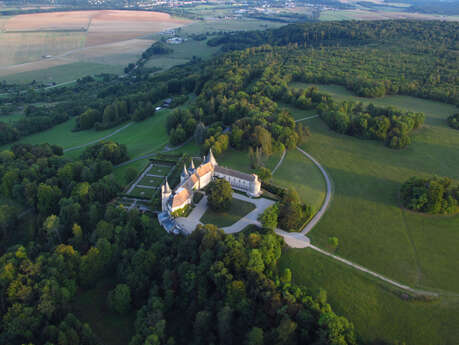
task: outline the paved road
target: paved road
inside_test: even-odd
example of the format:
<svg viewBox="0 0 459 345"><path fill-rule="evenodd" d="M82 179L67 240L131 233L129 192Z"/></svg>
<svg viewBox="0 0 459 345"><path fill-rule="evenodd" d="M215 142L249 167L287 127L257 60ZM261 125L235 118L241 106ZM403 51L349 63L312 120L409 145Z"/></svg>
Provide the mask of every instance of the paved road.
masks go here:
<svg viewBox="0 0 459 345"><path fill-rule="evenodd" d="M110 137L115 135L124 130L133 124L133 122L130 122L124 126L101 138L95 140L88 143L77 146L71 147L63 150L63 152L68 152L72 151L89 146L104 140Z"/></svg>
<svg viewBox="0 0 459 345"><path fill-rule="evenodd" d="M309 233L313 228L320 220L323 216L328 208L331 201L332 195L332 187L331 180L325 170L320 163L309 154L300 148L298 147L296 149L308 158L318 167L322 174L326 182L326 196L324 201L319 211L315 215L309 223L305 226L301 232L301 234L305 235Z"/></svg>
<svg viewBox="0 0 459 345"><path fill-rule="evenodd" d="M264 198L250 198L244 195L237 193L233 193L233 198L237 199L254 204L256 208L245 216L232 225L227 227L222 228L224 232L230 234L239 232L249 225L255 225L262 226L258 220L259 216L269 207L275 203L274 201Z"/></svg>

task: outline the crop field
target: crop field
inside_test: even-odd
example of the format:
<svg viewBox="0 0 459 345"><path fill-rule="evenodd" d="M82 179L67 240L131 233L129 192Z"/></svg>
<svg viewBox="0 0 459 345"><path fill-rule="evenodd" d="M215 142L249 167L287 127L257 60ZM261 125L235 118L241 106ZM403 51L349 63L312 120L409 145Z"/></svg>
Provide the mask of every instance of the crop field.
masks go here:
<svg viewBox="0 0 459 345"><path fill-rule="evenodd" d="M166 69L176 65L184 64L193 58L193 56L205 59L208 58L214 54L219 50L219 47L211 47L206 44L206 41L196 41L190 39L181 44L173 45L169 46L174 50L173 53L166 56L155 56L151 57L145 65L145 67L158 67L164 69Z"/></svg>
<svg viewBox="0 0 459 345"><path fill-rule="evenodd" d="M393 96L370 100L353 96L344 88L336 86L319 86L320 89L342 99L362 100L380 105L391 105L413 111L420 111L426 113L426 125L414 133L413 144L404 150L392 150L375 141L358 139L332 132L320 118L305 121L311 130L311 138L302 147L322 164L332 178L335 192L329 209L320 222L309 235L313 243L328 250L328 237L335 236L340 240L335 253L388 277L418 288L459 295L459 278L457 271L459 236L459 216L433 216L417 214L400 208L399 191L402 183L413 175L421 176L440 175L459 181L459 134L446 125L446 116L457 111L454 106L405 96ZM336 310L355 322L365 340L407 341L407 344L454 344L453 337L445 339L444 335L454 333L459 317L459 298L443 297L438 301L429 303L404 301L391 293L380 283L307 250L288 250L281 264L290 266L298 283L311 287L322 287L326 289ZM281 168L287 167L288 155ZM306 178L303 183L309 184Z"/></svg>
<svg viewBox="0 0 459 345"><path fill-rule="evenodd" d="M281 270L288 267L293 271L293 283L305 286L315 295L321 287L327 291L328 300L336 313L344 316L354 323L356 330L364 343L377 344L393 344L397 341L404 342L408 345L428 345L432 344L441 345L451 345L456 344L459 337L459 297L443 297L436 301L431 302L411 301L404 300L393 292L393 288L373 279L360 272L320 254L308 249L286 249L280 259L279 266Z"/></svg>
<svg viewBox="0 0 459 345"><path fill-rule="evenodd" d="M70 62L57 59L51 59L18 66L13 66L7 67L8 71L8 74L2 74L2 68L0 68L0 79L3 80L14 83L29 83L34 80L46 82L52 82L59 83L70 82L88 75L104 73L119 74L123 73L124 66L118 65L112 65L90 62ZM12 73L11 71L21 71L17 73L16 72ZM37 65L42 67L37 69Z"/></svg>
<svg viewBox="0 0 459 345"><path fill-rule="evenodd" d="M3 30L0 34L0 50L6 53L0 56L0 77L81 62L99 63L118 66L118 71L128 63L135 61L146 48L154 42L150 39L138 39L147 35L187 24L189 20L171 17L167 14L157 12L101 10L103 11L74 11L28 14L13 16L1 22Z"/></svg>
<svg viewBox="0 0 459 345"><path fill-rule="evenodd" d="M398 11L396 9L388 7L384 10L374 11L364 9L348 10L330 10L322 11L319 19L322 21L347 20L384 20L409 19L416 20L414 19L433 20L443 20L458 21L458 16L448 16L433 14L413 13Z"/></svg>

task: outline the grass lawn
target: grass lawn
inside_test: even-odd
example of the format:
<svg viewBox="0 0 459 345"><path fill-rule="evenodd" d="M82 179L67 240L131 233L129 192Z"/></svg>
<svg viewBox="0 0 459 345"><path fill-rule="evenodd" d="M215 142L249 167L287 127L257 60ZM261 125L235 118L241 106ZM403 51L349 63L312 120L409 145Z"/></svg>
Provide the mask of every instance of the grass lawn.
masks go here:
<svg viewBox="0 0 459 345"><path fill-rule="evenodd" d="M127 345L134 333L134 323L136 313L133 311L125 315L119 315L110 311L106 306L106 299L109 291L114 288L115 283L110 280L106 279L98 282L95 288L87 290L82 290L78 291L73 304L73 310L78 318L82 321L88 323L97 337L101 339L103 345Z"/></svg>
<svg viewBox="0 0 459 345"><path fill-rule="evenodd" d="M337 254L343 256L384 275L408 284L424 288L436 288L459 292L459 277L457 271L459 236L459 217L427 216L402 210L399 206L399 190L403 182L412 175L425 176L436 174L450 177L459 181L459 135L452 129L448 128L442 118L455 111L454 107L420 99L417 105L412 97L406 97L405 108L417 111L424 110L428 117L426 126L415 133L413 145L404 150L392 150L375 141L367 141L338 134L332 131L319 119L307 121L312 133L310 140L303 148L317 159L327 170L334 182L335 192L330 208L317 226L310 234L311 240L320 246L325 246L330 235L338 237L340 242ZM438 104L438 113L434 110ZM404 98L398 97L399 102Z"/></svg>
<svg viewBox="0 0 459 345"><path fill-rule="evenodd" d="M130 163L130 164L119 167L115 167L113 171L113 174L118 182L123 186L125 186L132 182L131 180L127 180L125 175L127 170L131 167L132 167L136 170L138 174L145 169L145 167L149 164L149 160L147 159L142 159L144 160L140 160Z"/></svg>
<svg viewBox="0 0 459 345"><path fill-rule="evenodd" d="M314 294L320 288L327 290L328 300L335 312L346 317L354 323L357 333L365 343L378 344L392 344L396 341L404 342L408 345L456 345L459 338L459 297L443 297L433 302L405 301L392 292L392 288L379 281L375 281L371 277L309 249L286 249L281 257L279 265L281 269L288 268L292 269L294 283L305 286Z"/></svg>
<svg viewBox="0 0 459 345"><path fill-rule="evenodd" d="M164 179L165 178L161 178L149 176L144 176L139 182L138 184L148 186L155 186L153 187L159 186L159 185Z"/></svg>
<svg viewBox="0 0 459 345"><path fill-rule="evenodd" d="M240 151L230 148L226 152L215 158L220 165L248 173L254 172L250 165L250 159L249 161L248 151ZM265 166L271 170L276 166L279 161L281 156L281 152L276 152L264 161Z"/></svg>
<svg viewBox="0 0 459 345"><path fill-rule="evenodd" d="M138 197L151 198L156 191L156 189L145 188L135 187L131 192L129 195L129 196Z"/></svg>
<svg viewBox="0 0 459 345"><path fill-rule="evenodd" d="M101 131L91 130L72 132L72 130L75 126L76 118L71 118L71 119L48 130L27 136L12 144L3 146L2 149L3 149L17 143L37 144L46 143L55 144L65 148L63 149L84 144L105 136L126 124L123 124L113 128Z"/></svg>
<svg viewBox="0 0 459 345"><path fill-rule="evenodd" d="M252 211L256 208L254 204L237 199L232 198L231 206L229 210L224 212L216 212L208 208L201 219L201 222L205 224L213 224L220 228L229 226L235 223L240 219Z"/></svg>
<svg viewBox="0 0 459 345"><path fill-rule="evenodd" d="M141 155L156 151L162 148L168 141L168 136L166 130L165 123L170 110L162 110L151 117L141 122L137 122L120 132L106 139L115 141L128 146L128 153L131 159L136 158ZM46 143L55 144L63 147L64 149L85 144L106 136L126 125L126 122L116 127L101 131L91 130L72 132L76 119L73 118L68 121L48 130L25 137L15 143L26 143L35 144ZM76 158L83 152L85 148L67 152L66 156L70 158ZM11 144L3 147L4 148L11 146Z"/></svg>
<svg viewBox="0 0 459 345"><path fill-rule="evenodd" d="M137 158L143 155L160 150L168 141L168 135L166 129L166 119L171 110L161 110L151 117L141 122L136 122L127 128L107 139L126 145L128 149L128 154L131 159ZM85 148L68 152L69 157L74 157L79 155ZM115 132L116 128L109 130L108 134ZM101 135L98 138L105 136ZM126 125L125 122L122 126Z"/></svg>
<svg viewBox="0 0 459 345"><path fill-rule="evenodd" d="M315 212L319 210L325 197L326 188L324 179L320 171L313 163L313 162L296 150L292 150L287 152L286 156L282 164L273 176L272 181L276 184L285 187L291 187L297 191L302 201L312 206Z"/></svg>

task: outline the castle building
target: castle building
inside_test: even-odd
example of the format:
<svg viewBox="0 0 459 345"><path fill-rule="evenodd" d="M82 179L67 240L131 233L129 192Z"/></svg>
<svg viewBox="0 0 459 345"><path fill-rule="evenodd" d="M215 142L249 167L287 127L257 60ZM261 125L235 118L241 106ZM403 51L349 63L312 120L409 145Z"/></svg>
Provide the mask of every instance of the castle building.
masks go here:
<svg viewBox="0 0 459 345"><path fill-rule="evenodd" d="M189 168L184 166L179 185L172 191L167 181L161 186L162 204L162 211L169 213L179 210L192 202L194 192L206 187L214 178L222 178L228 181L233 189L244 192L253 197L257 197L261 195L261 182L256 174L249 174L219 166L211 150L203 161L196 169L192 160Z"/></svg>

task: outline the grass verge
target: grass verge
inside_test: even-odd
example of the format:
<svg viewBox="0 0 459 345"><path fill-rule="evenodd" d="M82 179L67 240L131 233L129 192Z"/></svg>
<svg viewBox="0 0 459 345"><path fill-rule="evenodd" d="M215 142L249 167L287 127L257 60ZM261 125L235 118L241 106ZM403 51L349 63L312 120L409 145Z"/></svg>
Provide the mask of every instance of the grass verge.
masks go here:
<svg viewBox="0 0 459 345"><path fill-rule="evenodd" d="M235 223L256 208L254 204L237 199L232 198L232 200L230 209L224 212L218 212L214 211L209 207L206 211L200 221L205 224L213 224L220 228L229 226Z"/></svg>

